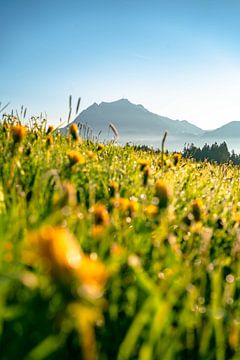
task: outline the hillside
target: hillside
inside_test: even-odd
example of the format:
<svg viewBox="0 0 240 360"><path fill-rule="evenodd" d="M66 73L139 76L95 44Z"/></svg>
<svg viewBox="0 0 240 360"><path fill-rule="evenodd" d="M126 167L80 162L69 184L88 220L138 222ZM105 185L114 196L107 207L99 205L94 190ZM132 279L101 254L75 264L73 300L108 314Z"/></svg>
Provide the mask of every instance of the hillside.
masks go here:
<svg viewBox="0 0 240 360"><path fill-rule="evenodd" d="M214 130L208 131L206 131L203 135L204 137L221 138L240 138L240 121L232 121Z"/></svg>

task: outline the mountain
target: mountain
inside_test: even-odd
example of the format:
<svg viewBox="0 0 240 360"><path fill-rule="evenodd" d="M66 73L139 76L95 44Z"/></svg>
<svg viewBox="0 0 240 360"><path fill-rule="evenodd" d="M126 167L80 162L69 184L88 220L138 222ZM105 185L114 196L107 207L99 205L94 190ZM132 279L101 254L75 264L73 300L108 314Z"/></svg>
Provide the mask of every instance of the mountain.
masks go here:
<svg viewBox="0 0 240 360"><path fill-rule="evenodd" d="M217 139L235 138L239 138L240 136L240 121L232 121L214 130L209 131L205 131L203 135L205 137Z"/></svg>
<svg viewBox="0 0 240 360"><path fill-rule="evenodd" d="M79 114L74 121L76 123L88 124L93 130L94 134L98 134L101 130L103 136L107 136L109 129L109 123L115 124L120 134L120 138L128 139L131 141L132 138L148 138L157 136L160 138L167 129L168 133L168 136L183 137L193 137L202 135L204 131L185 120L181 121L172 119L155 114L149 111L141 105L132 104L128 99L123 99L111 102L101 102L99 105L95 103Z"/></svg>

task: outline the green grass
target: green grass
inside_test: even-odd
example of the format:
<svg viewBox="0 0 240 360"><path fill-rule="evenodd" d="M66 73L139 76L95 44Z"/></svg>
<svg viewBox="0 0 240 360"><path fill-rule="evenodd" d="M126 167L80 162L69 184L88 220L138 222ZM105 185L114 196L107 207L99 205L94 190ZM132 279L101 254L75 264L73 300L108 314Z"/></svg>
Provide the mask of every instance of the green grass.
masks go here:
<svg viewBox="0 0 240 360"><path fill-rule="evenodd" d="M218 165L207 163L198 163L172 155L164 156L153 151L145 152L130 146L121 147L110 143L103 147L89 141L75 141L71 135L63 136L53 131L50 141L44 125L34 126L14 142L13 118L9 118L0 128L0 359L116 359L120 360L135 359L145 360L156 359L240 359L240 216L239 167L231 165ZM79 163L71 166L69 150L75 150L80 154ZM81 255L77 260L75 254Z"/></svg>

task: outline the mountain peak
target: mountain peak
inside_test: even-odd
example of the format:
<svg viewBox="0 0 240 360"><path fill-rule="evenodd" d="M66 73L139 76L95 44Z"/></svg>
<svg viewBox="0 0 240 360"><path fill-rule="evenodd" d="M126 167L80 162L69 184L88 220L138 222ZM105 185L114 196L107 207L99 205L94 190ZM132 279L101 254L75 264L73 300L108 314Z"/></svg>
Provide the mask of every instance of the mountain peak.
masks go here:
<svg viewBox="0 0 240 360"><path fill-rule="evenodd" d="M131 140L131 136L135 136L143 138L147 135L153 137L157 134L162 134L167 130L170 135L181 136L185 134L190 134L195 135L200 134L202 130L189 123L173 120L166 117L155 114L146 109L143 105L130 102L127 98L123 98L109 102L104 101L99 104L95 103L85 110L82 111L74 121L78 123L87 123L97 133L101 131L103 134L108 132L109 123L113 123L119 130L119 133L123 135L126 134Z"/></svg>
<svg viewBox="0 0 240 360"><path fill-rule="evenodd" d="M128 99L124 98L121 99L115 100L110 102L106 102L104 101L100 103L100 107L102 105L135 105L131 103Z"/></svg>

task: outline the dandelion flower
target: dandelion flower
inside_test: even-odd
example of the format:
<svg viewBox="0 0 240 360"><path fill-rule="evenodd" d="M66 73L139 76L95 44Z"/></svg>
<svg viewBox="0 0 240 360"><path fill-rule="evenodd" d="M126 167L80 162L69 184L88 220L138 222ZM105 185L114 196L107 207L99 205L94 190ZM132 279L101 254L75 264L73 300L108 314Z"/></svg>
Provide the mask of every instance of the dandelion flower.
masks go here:
<svg viewBox="0 0 240 360"><path fill-rule="evenodd" d="M110 220L109 214L105 206L106 205L100 204L95 204L90 210L90 214L91 212L94 216L94 220L96 225L103 225L105 226L109 224Z"/></svg>
<svg viewBox="0 0 240 360"><path fill-rule="evenodd" d="M51 272L58 275L66 272L70 272L77 269L82 258L82 255L80 251L80 248L76 240L70 232L64 228L58 227L45 226L39 230L34 231L28 234L28 240L29 250L31 247L34 255L35 255L35 259L39 259Z"/></svg>
<svg viewBox="0 0 240 360"><path fill-rule="evenodd" d="M97 147L97 150L103 150L105 147L105 145L101 143L99 143Z"/></svg>
<svg viewBox="0 0 240 360"><path fill-rule="evenodd" d="M76 164L80 164L81 165L85 163L85 159L79 152L74 150L69 150L71 151L68 151L67 155L69 159L71 167L72 166Z"/></svg>
<svg viewBox="0 0 240 360"><path fill-rule="evenodd" d="M155 205L152 204L148 205L145 209L145 214L150 217L154 217L158 215L159 211L159 208Z"/></svg>
<svg viewBox="0 0 240 360"><path fill-rule="evenodd" d="M72 123L74 124L71 124L69 128L69 132L73 139L73 140L77 141L75 140L78 140L79 135L79 131L78 127L76 123Z"/></svg>
<svg viewBox="0 0 240 360"><path fill-rule="evenodd" d="M140 169L142 172L145 168L145 167L149 166L150 162L148 160L142 159L140 159L136 162L140 165Z"/></svg>
<svg viewBox="0 0 240 360"><path fill-rule="evenodd" d="M19 124L15 125L14 124L11 128L11 131L13 139L15 144L18 143L20 143L24 138L27 132L27 131L26 127L23 126Z"/></svg>

